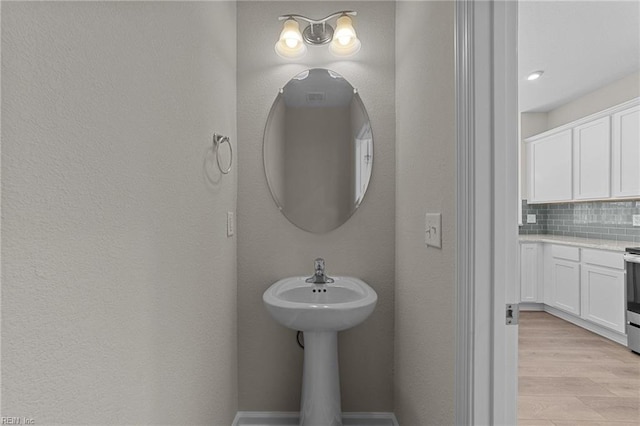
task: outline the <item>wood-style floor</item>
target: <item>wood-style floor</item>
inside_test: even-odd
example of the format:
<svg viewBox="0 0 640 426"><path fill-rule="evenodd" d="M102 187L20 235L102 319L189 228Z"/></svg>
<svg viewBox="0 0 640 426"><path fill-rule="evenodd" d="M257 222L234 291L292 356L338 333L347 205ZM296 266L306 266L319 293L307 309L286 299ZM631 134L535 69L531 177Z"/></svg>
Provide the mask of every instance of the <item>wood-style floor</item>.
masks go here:
<svg viewBox="0 0 640 426"><path fill-rule="evenodd" d="M566 426L570 425L591 426L611 425L616 426L631 425L640 426L640 357L624 347L579 327L544 312L521 312L519 326L519 392L518 409L519 425L524 426Z"/></svg>

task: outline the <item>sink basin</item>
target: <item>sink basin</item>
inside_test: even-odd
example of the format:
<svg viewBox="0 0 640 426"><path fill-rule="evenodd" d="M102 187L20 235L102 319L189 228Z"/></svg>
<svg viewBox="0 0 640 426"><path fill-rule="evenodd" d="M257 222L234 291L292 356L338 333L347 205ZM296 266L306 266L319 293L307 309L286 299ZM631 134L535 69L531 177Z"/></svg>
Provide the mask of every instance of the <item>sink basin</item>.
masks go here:
<svg viewBox="0 0 640 426"><path fill-rule="evenodd" d="M364 321L373 311L377 302L377 294L372 288L360 279L349 277L333 277L334 282L325 284L306 283L306 277L292 277L280 280L269 287L263 294L263 300L268 311L277 322L286 327L304 332L304 356L300 416L300 426L342 426L338 358L338 332L355 326ZM323 268L325 262L321 259L316 259L317 267ZM325 275L323 269L316 269L316 277Z"/></svg>
<svg viewBox="0 0 640 426"><path fill-rule="evenodd" d="M328 284L315 284L305 282L306 277L291 277L280 280L269 287L263 295L263 300L269 312L277 322L284 326L295 330L306 331L341 331L355 326L364 321L374 310L377 300L377 294L372 288L360 279L349 277L333 277L336 282Z"/></svg>

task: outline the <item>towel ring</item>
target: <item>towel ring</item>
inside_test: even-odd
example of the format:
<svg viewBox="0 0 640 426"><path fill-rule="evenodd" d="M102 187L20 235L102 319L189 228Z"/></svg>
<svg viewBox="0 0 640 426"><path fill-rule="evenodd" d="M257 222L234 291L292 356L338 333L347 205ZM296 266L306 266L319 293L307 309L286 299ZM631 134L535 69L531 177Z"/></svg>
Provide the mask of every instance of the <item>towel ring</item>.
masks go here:
<svg viewBox="0 0 640 426"><path fill-rule="evenodd" d="M216 160L218 167L223 174L228 174L231 169L233 161L233 150L228 136L225 136L214 133L213 136L213 148L215 152L216 156ZM223 168L220 161L219 148L223 143L228 143L230 152L230 157L229 164L227 168Z"/></svg>

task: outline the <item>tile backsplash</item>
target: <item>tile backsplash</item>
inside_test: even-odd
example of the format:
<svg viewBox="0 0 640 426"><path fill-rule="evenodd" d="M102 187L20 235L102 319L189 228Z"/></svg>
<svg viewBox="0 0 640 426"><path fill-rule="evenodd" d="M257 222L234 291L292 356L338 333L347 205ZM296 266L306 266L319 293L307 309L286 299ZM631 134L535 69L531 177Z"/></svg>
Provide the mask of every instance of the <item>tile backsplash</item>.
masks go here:
<svg viewBox="0 0 640 426"><path fill-rule="evenodd" d="M530 205L523 199L522 204L523 224L520 228L520 234L545 234L624 241L640 243L640 227L633 227L633 215L640 215L640 201L636 200L624 201L601 201L574 203L540 204ZM527 224L527 214L536 214L536 224Z"/></svg>

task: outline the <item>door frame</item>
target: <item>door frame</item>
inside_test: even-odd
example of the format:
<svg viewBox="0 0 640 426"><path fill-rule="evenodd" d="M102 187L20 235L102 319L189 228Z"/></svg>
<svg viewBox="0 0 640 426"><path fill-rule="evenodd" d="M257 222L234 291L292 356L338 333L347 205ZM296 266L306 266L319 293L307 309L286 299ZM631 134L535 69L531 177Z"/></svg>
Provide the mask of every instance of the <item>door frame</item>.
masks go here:
<svg viewBox="0 0 640 426"><path fill-rule="evenodd" d="M492 0L457 0L455 38L456 80L456 104L457 194L456 217L457 232L456 251L457 318L456 333L455 424L460 425L512 425L517 423L517 339L518 325L505 325L505 303L516 303L519 276L517 272L518 194L517 1Z"/></svg>

